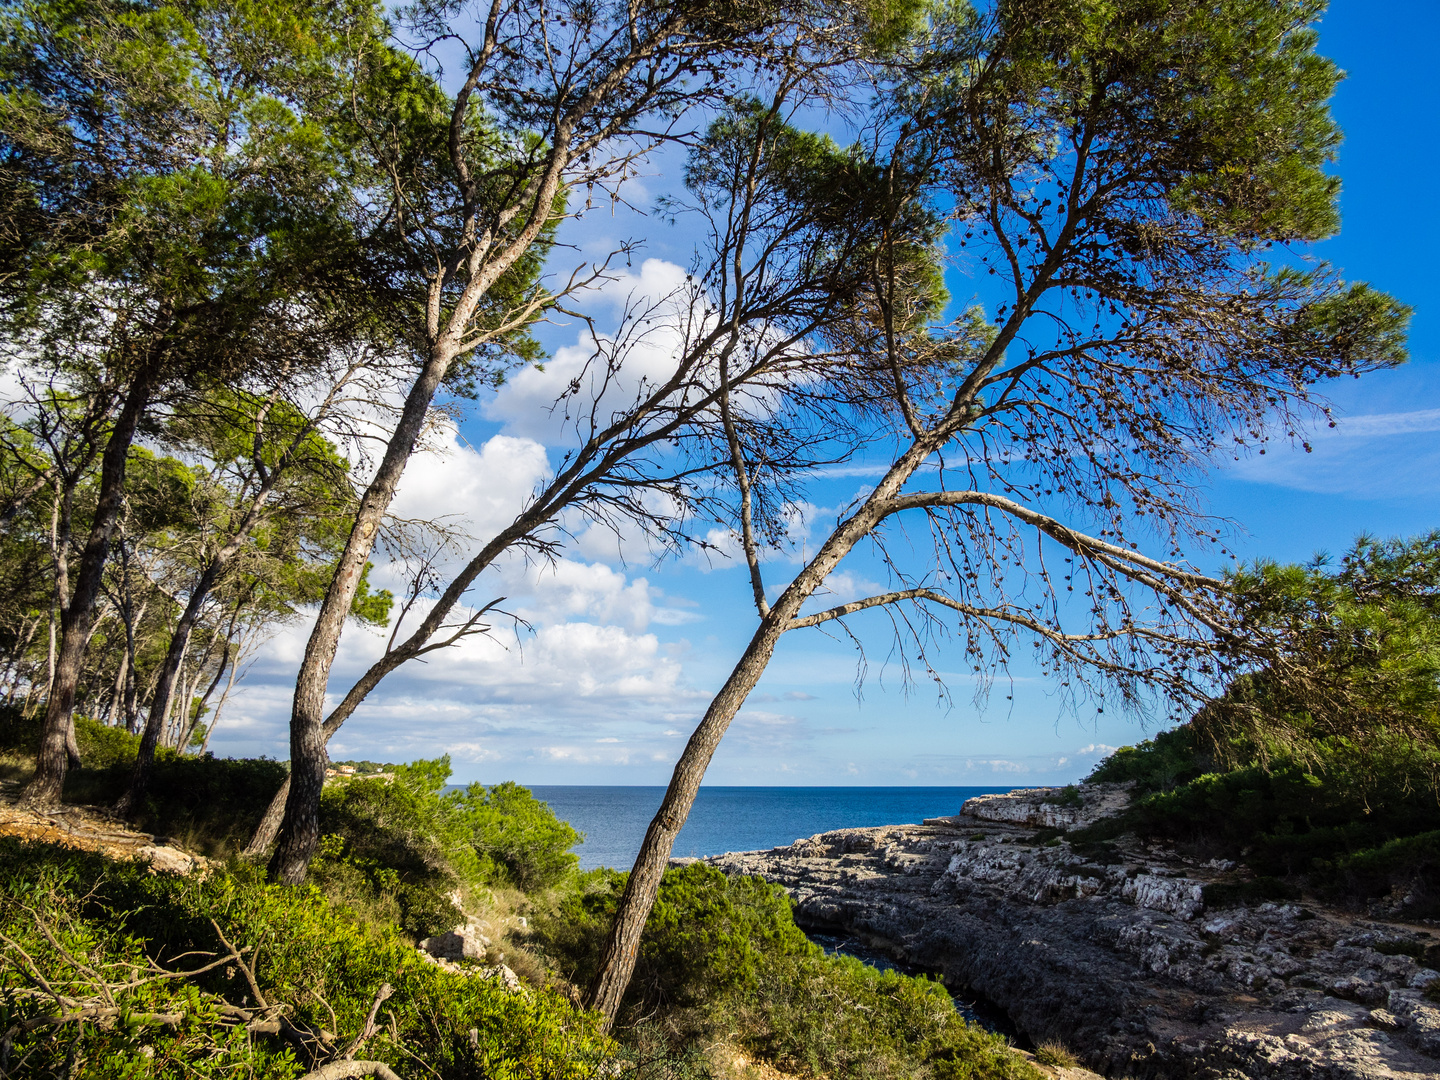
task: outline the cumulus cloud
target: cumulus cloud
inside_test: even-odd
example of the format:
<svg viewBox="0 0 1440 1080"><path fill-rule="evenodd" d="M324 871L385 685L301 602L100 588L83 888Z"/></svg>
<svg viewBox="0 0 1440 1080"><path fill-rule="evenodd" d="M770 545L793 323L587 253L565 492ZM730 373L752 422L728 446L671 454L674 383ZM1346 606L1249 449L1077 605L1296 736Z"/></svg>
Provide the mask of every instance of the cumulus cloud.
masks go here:
<svg viewBox="0 0 1440 1080"><path fill-rule="evenodd" d="M508 380L483 408L485 418L504 424L505 432L555 445L563 442L572 422L560 398L573 386L579 390L570 400L571 407L596 403L607 411L628 405L643 380L663 379L673 372L675 357L683 339L676 298L685 292L686 271L676 264L655 258L644 260L638 273L626 272L587 296L589 311L603 327L606 321L618 323L625 309L655 308L654 317L630 343L619 372L607 372L605 365L595 363L596 345L587 326L578 329L575 343L558 349L546 364L524 369Z"/></svg>
<svg viewBox="0 0 1440 1080"><path fill-rule="evenodd" d="M688 717L695 693L684 682L680 650L663 644L650 625L676 625L699 617L690 604L674 604L648 582L604 564L563 557L539 562L513 556L503 558L480 578L473 592L480 602L504 596L503 609L522 618L528 630L496 614L489 636L473 636L393 672L341 731L334 754L403 759L449 752L457 761L488 762L537 753L561 732L640 719L642 740L666 741L654 728ZM550 470L545 450L536 440L499 434L476 448L464 442L452 428L412 460L393 504L398 517L443 520L447 527L482 541L507 524ZM214 745L220 752L284 754L293 682L311 627L308 617L284 628L262 647L249 676L229 703ZM388 634L352 625L347 628L330 678L335 700L384 652ZM413 568L404 563L380 564L372 574L375 584L403 594ZM447 577L469 557L474 538L439 559L438 570ZM424 597L413 606L401 633L418 622L434 601ZM450 620L457 624L471 612L461 609Z"/></svg>
<svg viewBox="0 0 1440 1080"><path fill-rule="evenodd" d="M444 420L442 435L410 459L389 511L394 517L424 521L437 520L452 528L463 529L471 538L488 538L511 522L540 483L549 477L551 470L545 447L536 441L501 434L489 439L477 449L462 441L454 424Z"/></svg>
<svg viewBox="0 0 1440 1080"><path fill-rule="evenodd" d="M637 729L643 738L660 743L662 726L673 723L678 710L694 709L698 694L684 683L682 669L652 633L635 634L621 626L568 622L542 627L523 640L475 636L396 671L353 716L337 738L335 753L340 756L367 746L366 757L389 754L404 759L448 752L462 761L515 760L558 736L591 730L591 744L601 737L626 741L604 729L618 724ZM309 625L298 625L273 638L257 660L252 676L234 696L216 737L235 751L283 753L294 671ZM347 632L332 676L332 703L384 649L384 639L367 631Z"/></svg>

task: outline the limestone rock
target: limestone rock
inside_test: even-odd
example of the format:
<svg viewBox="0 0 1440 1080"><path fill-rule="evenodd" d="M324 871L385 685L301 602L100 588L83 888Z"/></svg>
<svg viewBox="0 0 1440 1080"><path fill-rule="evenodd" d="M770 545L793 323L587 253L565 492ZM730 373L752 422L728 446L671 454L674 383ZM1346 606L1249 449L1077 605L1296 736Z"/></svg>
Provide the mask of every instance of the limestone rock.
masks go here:
<svg viewBox="0 0 1440 1080"><path fill-rule="evenodd" d="M1118 814L1126 808L1133 782L1078 785L1068 788L1037 788L975 797L963 803L960 814L983 821L1063 829L1079 828Z"/></svg>
<svg viewBox="0 0 1440 1080"><path fill-rule="evenodd" d="M523 988L521 981L514 971L505 964L499 964L481 969L479 973L480 977L499 981L506 990L512 993L520 993Z"/></svg>
<svg viewBox="0 0 1440 1080"><path fill-rule="evenodd" d="M491 942L472 921L454 927L451 931L424 939L419 944L419 948L434 957L454 962L465 960L484 960Z"/></svg>
<svg viewBox="0 0 1440 1080"><path fill-rule="evenodd" d="M1080 847L1033 829L1057 827L1062 810L1075 822L1113 811L1124 790L1108 785L1057 805L1060 788L969 801L962 815L911 825L826 832L771 851L726 854L706 861L728 872L760 875L787 888L802 926L844 933L990 999L1032 1040L1057 1039L1075 1051L1085 1065L1107 1075L1174 1080L1434 1080L1440 1076L1440 1007L1424 993L1440 976L1412 959L1440 940L1440 934L1296 903L1205 910L1204 886L1236 880L1237 868L1224 862L1195 863L1131 837Z"/></svg>

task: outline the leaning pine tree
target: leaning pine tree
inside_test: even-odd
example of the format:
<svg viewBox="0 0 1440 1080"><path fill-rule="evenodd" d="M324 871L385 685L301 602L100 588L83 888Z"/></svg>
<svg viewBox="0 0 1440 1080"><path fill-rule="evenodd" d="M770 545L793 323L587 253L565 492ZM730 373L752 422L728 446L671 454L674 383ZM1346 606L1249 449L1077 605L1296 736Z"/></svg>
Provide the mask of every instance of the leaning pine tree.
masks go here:
<svg viewBox="0 0 1440 1080"><path fill-rule="evenodd" d="M694 106L721 101L738 64L751 60L788 5L698 0L604 4L573 0L538 5L526 0L493 0L473 12L457 0L423 0L405 11L412 31L429 40L448 40L464 55L463 78L451 96L399 50L374 49L351 118L366 141L377 181L372 206L378 213L374 234L393 258L396 308L409 314L404 332L415 359L413 378L396 394L403 399L318 612L298 673L291 714L289 790L268 872L274 880L300 883L319 841L319 809L326 762L325 695L346 617L391 502L438 394L446 386L473 387L495 377L515 356L517 335L564 296L605 276L604 267L580 270L551 289L539 282L539 267L561 220L568 216L567 200L582 192L608 200L645 152L671 137L677 117Z"/></svg>
<svg viewBox="0 0 1440 1080"><path fill-rule="evenodd" d="M954 634L983 688L1023 645L1069 694L1113 694L1135 708L1159 697L1192 702L1219 686L1239 644L1222 583L1183 561L1183 544L1200 542L1219 554L1219 534L1198 507L1194 484L1217 457L1285 435L1324 410L1315 383L1403 362L1406 308L1361 284L1346 284L1327 266L1270 266L1267 249L1316 241L1336 231L1338 182L1323 171L1341 138L1327 107L1340 73L1315 51L1317 0L1113 0L1000 0L987 15L947 10L899 71L875 147L884 194L876 211L898 217L916 201L949 213L952 249L981 285L985 302L946 327L929 324L923 294L934 277L917 271L915 253L882 242L871 254L871 287L831 335L854 351L855 364L773 408L770 421L784 427L809 407L848 408L858 428L897 447L881 480L847 509L772 604L761 575L766 505L764 439L734 440L735 524L749 567L759 621L748 647L687 743L627 883L588 1002L613 1020L629 983L643 929L673 845L715 749L787 631L840 622L869 609L884 609L923 661L935 632ZM820 611L804 607L842 562L865 543L886 563L894 588ZM1143 554L1132 537L1145 533L1163 545L1163 557Z"/></svg>

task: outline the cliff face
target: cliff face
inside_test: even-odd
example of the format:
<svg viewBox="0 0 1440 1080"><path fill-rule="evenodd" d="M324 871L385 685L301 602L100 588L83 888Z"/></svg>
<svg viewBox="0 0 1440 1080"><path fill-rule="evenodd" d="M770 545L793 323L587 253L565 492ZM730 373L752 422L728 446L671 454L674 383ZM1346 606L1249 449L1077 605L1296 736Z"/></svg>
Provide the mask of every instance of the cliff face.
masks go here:
<svg viewBox="0 0 1440 1080"><path fill-rule="evenodd" d="M914 825L838 830L764 852L734 853L706 860L728 872L758 875L783 885L795 900L799 922L863 937L900 959L939 973L952 985L969 987L1004 1009L1027 1037L1065 1041L1090 1067L1116 1077L1330 1079L1440 1077L1440 1005L1425 992L1440 985L1440 929L1365 919L1297 902L1207 909L1203 889L1236 876L1228 862L1197 864L1129 837L1083 849L1035 830L1082 826L1125 805L1126 792L1113 784L1069 790L1048 789L970 800L959 815Z"/></svg>

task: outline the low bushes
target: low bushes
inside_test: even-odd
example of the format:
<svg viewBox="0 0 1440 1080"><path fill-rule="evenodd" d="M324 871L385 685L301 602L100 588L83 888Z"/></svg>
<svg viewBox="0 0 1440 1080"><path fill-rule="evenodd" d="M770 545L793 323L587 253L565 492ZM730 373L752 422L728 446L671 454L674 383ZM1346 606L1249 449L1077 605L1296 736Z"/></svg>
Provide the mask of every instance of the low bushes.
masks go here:
<svg viewBox="0 0 1440 1080"><path fill-rule="evenodd" d="M1290 895L1303 886L1337 900L1360 903L1388 895L1413 917L1440 914L1440 862L1428 837L1440 832L1440 536L1440 531L1402 541L1362 537L1336 565L1322 555L1303 567L1262 562L1231 575L1229 582L1238 613L1270 656L1266 663L1234 675L1223 695L1176 729L1110 755L1088 778L1093 781L1134 781L1136 794L1127 816L1081 831L1081 838L1098 839L1128 829L1190 847L1195 855L1221 855L1241 861L1258 877L1252 889ZM1243 891L1227 887L1216 894L1241 899Z"/></svg>
<svg viewBox="0 0 1440 1080"><path fill-rule="evenodd" d="M1393 894L1411 897L1406 913L1422 917L1440 913L1440 862L1433 837L1440 835L1440 804L1428 777L1435 754L1410 738L1371 739L1366 762L1357 762L1358 750L1340 739L1318 740L1309 747L1305 761L1282 755L1217 771L1213 759L1199 753L1187 770L1176 748L1194 744L1186 724L1165 736L1117 752L1094 771L1091 780L1137 779L1136 795L1126 815L1073 834L1075 842L1099 839L1129 831L1179 844L1200 857L1223 856L1244 863L1257 877L1256 888L1225 887L1206 899L1209 904L1233 903L1248 899L1292 897L1303 887L1339 902L1356 903ZM1173 778L1167 787L1158 782L1161 775Z"/></svg>
<svg viewBox="0 0 1440 1080"><path fill-rule="evenodd" d="M311 868L316 881L333 893L371 912L376 918L393 920L419 938L453 926L461 917L451 895L483 887L514 887L528 892L552 885L573 871L578 859L567 850L580 841L579 834L521 786L508 782L488 788L475 783L462 791L445 791L451 767L448 757L392 767L386 776L345 779L326 786L321 801L321 851Z"/></svg>
<svg viewBox="0 0 1440 1080"><path fill-rule="evenodd" d="M386 1062L403 1077L440 1077L450 1080L582 1080L593 1076L613 1050L591 1017L578 1014L558 995L541 991L510 994L487 980L449 973L425 961L394 931L363 925L315 890L266 885L255 871L214 872L206 879L168 875L82 853L0 839L0 1025L9 1030L0 1065L10 1075L75 1078L244 1076L262 1080L288 1080L335 1057L367 1029L366 1018L383 984L393 987L357 1057ZM226 940L238 948L238 957L222 964L228 953ZM59 997L36 991L51 986Z"/></svg>
<svg viewBox="0 0 1440 1080"><path fill-rule="evenodd" d="M827 956L794 925L790 904L783 891L756 878L728 878L713 868L695 864L667 872L642 940L636 971L617 1021L622 1039L653 1038L657 1025L674 1047L726 1037L784 1069L814 1076L867 1078L930 1077L943 1080L1039 1076L1009 1050L1004 1040L964 1023L941 984L872 968L853 958ZM570 978L583 986L592 976L627 875L604 870L587 874L551 913L535 919L534 943Z"/></svg>

